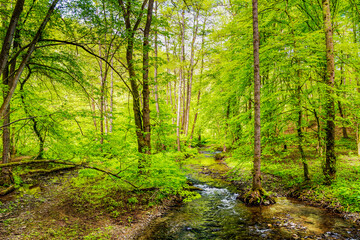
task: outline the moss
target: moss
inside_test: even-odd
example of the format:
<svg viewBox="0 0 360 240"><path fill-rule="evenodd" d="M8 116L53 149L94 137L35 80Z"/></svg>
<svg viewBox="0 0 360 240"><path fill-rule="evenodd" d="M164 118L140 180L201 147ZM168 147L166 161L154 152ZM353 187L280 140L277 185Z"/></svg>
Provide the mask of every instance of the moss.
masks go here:
<svg viewBox="0 0 360 240"><path fill-rule="evenodd" d="M246 203L247 205L254 206L266 205L275 204L276 202L276 201L275 197L272 196L263 189L261 188L262 189L252 190L251 190L246 193L241 197L240 197L242 201Z"/></svg>

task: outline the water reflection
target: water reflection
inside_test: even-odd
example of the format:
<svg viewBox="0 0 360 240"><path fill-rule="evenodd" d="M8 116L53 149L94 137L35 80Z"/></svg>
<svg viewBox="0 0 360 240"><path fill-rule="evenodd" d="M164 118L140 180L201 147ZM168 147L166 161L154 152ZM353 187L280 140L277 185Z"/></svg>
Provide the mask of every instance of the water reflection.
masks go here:
<svg viewBox="0 0 360 240"><path fill-rule="evenodd" d="M358 230L348 222L334 216L321 209L306 206L296 201L283 198L278 199L278 203L274 205L261 207L248 207L236 199L237 193L231 190L230 186L223 181L211 178L202 174L191 174L190 179L195 186L203 190L199 192L202 197L191 202L178 207L174 209L163 217L155 221L152 226L140 239L302 239L360 239L360 235ZM198 161L201 165L205 162L207 167L216 165L217 164L214 160L210 161L209 158L203 158ZM201 172L203 165L193 167Z"/></svg>

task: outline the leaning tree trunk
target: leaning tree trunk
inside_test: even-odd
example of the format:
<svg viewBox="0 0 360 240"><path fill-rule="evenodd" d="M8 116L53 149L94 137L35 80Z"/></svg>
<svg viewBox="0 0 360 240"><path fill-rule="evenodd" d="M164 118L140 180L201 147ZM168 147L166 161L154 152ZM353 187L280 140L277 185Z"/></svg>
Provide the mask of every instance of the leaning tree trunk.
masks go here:
<svg viewBox="0 0 360 240"><path fill-rule="evenodd" d="M8 60L11 47L13 43L13 40L14 36L20 16L23 10L25 0L17 0L16 4L13 11L7 31L5 36L0 54L0 77L8 64Z"/></svg>
<svg viewBox="0 0 360 240"><path fill-rule="evenodd" d="M333 93L335 73L334 60L333 33L331 18L330 5L329 0L322 0L323 11L324 25L325 34L326 42L326 56L327 68L325 84L326 84L325 99L326 125L325 131L326 133L326 137L325 141L326 147L326 160L325 165L323 171L326 179L326 183L329 184L335 179L336 175L336 167L335 144L335 111Z"/></svg>
<svg viewBox="0 0 360 240"><path fill-rule="evenodd" d="M28 47L27 53L24 56L17 70L15 75L12 77L13 79L11 87L9 90L7 95L2 104L0 108L0 116L2 119L5 115L5 112L9 105L14 92L17 86L17 84L25 67L27 64L33 52L38 41L39 41L42 34L55 8L55 7L60 0L54 0L50 6L48 10L47 14L38 29L36 33ZM2 61L2 56L0 56L0 61Z"/></svg>

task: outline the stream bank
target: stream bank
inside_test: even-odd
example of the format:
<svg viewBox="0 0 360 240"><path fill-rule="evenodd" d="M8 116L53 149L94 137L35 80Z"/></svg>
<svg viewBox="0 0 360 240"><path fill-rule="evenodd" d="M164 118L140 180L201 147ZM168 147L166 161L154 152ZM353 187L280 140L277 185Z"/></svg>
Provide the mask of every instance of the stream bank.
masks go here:
<svg viewBox="0 0 360 240"><path fill-rule="evenodd" d="M189 180L193 183L201 197L172 209L159 218L152 222L150 227L137 239L249 239L345 239L349 240L360 239L360 230L359 226L323 209L312 207L294 199L279 196L277 204L268 206L256 207L248 207L238 200L238 188L228 182L223 175L230 168L222 161L216 161L211 152L203 151L201 156L190 161L187 166L192 172L189 176Z"/></svg>

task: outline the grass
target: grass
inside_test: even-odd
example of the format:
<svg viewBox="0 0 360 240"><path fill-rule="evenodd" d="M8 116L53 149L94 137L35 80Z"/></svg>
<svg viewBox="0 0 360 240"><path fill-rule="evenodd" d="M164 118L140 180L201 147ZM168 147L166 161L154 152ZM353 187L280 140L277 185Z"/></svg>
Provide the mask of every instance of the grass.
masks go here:
<svg viewBox="0 0 360 240"><path fill-rule="evenodd" d="M311 181L305 184L303 176L303 166L296 147L290 148L286 151L280 152L276 154L263 155L262 162L262 173L266 175L270 175L280 180L280 184L284 186L287 191L291 192L299 198L305 199L309 201L325 207L329 207L341 212L360 212L360 157L355 155L355 150L352 145L347 145L347 140L341 140L337 142L337 171L336 178L331 185L325 185L322 169L323 158L316 155L312 148L306 149L308 163ZM230 167L234 168L237 173L233 179L236 180L248 181L251 179L252 161L252 157L236 152L232 152L232 157L227 158L227 162ZM276 180L270 184L279 184Z"/></svg>

